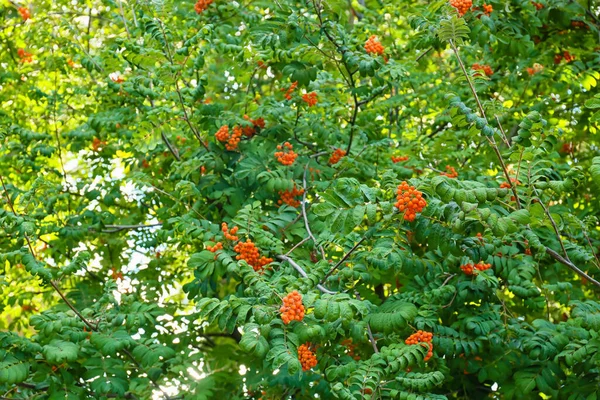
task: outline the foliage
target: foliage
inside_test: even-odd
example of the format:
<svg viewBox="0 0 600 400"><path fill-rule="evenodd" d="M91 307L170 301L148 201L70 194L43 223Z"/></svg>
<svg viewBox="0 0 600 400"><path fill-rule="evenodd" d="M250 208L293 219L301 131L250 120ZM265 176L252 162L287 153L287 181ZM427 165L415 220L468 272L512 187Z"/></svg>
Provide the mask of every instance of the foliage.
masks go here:
<svg viewBox="0 0 600 400"><path fill-rule="evenodd" d="M0 105L0 397L19 399L281 398L398 399L595 399L600 383L600 229L598 224L600 179L599 6L593 1L548 0L540 3L523 0L476 2L461 16L447 1L209 1L139 0L35 1L31 5L4 0L0 5ZM434 334L431 342L406 343L417 330ZM283 298L295 293L282 320Z"/></svg>

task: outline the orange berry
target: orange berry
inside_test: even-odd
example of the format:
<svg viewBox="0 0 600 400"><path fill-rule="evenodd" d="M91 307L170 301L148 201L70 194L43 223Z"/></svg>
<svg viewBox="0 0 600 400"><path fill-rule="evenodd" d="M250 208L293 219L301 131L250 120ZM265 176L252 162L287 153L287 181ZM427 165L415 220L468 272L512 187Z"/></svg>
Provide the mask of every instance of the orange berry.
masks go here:
<svg viewBox="0 0 600 400"><path fill-rule="evenodd" d="M365 49L367 53L372 54L383 55L385 51L385 49L382 45L378 40L376 35L373 35L369 37L364 46Z"/></svg>
<svg viewBox="0 0 600 400"><path fill-rule="evenodd" d="M277 147L278 150L284 150L280 151L274 153L275 156L280 163L287 166L292 165L298 156L298 154L293 151L293 146L289 142L285 142L283 146L279 145Z"/></svg>
<svg viewBox="0 0 600 400"><path fill-rule="evenodd" d="M329 164L332 165L333 165L339 162L342 157L346 155L346 151L341 149L336 149L331 156L329 160Z"/></svg>
<svg viewBox="0 0 600 400"><path fill-rule="evenodd" d="M20 7L19 6L18 11L24 21L28 20L31 16L30 13L29 8L25 7Z"/></svg>
<svg viewBox="0 0 600 400"><path fill-rule="evenodd" d="M307 106L311 107L317 104L317 96L316 92L313 92L302 95L302 99L309 105Z"/></svg>
<svg viewBox="0 0 600 400"><path fill-rule="evenodd" d="M202 12L208 8L213 1L214 0L198 0L194 7L195 10L197 14L201 14Z"/></svg>
<svg viewBox="0 0 600 400"><path fill-rule="evenodd" d="M404 180L397 188L397 201L395 205L400 212L404 212L404 220L411 222L416 218L416 213L420 213L427 206L427 202L422 197L422 193L413 187L408 185Z"/></svg>

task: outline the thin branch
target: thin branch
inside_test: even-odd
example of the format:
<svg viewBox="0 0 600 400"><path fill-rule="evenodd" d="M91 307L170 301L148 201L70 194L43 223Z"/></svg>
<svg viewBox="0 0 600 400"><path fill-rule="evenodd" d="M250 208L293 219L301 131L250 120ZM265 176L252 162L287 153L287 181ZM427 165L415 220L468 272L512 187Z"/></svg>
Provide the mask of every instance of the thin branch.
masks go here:
<svg viewBox="0 0 600 400"><path fill-rule="evenodd" d="M307 171L309 163L306 163L304 170L303 179L303 196L301 204L302 215L304 220L306 230L311 240L313 241L314 245L318 247L321 253L323 259L326 259L325 254L323 248L319 245L310 228L306 208L307 186Z"/></svg>
<svg viewBox="0 0 600 400"><path fill-rule="evenodd" d="M480 101L474 86L460 56L457 48L453 41L449 39L449 42L458 61L460 67L466 79L483 119L489 124L488 120L483 107ZM486 138L492 147L501 165L503 171L508 183L510 184L515 200L517 209L521 209L520 200L516 188L516 183L512 182L504 161L493 136L490 138L486 136Z"/></svg>
<svg viewBox="0 0 600 400"><path fill-rule="evenodd" d="M369 340L371 343L375 353L379 353L379 351L375 340L371 330L370 325L371 324L367 323L367 331L369 339ZM355 290L355 295L357 299L357 300L361 301L362 300L360 295L357 290L356 292Z"/></svg>
<svg viewBox="0 0 600 400"><path fill-rule="evenodd" d="M129 30L128 27L124 13L121 0L117 0L118 3L120 14L122 18L124 25L128 38L131 38L131 35Z"/></svg>
<svg viewBox="0 0 600 400"><path fill-rule="evenodd" d="M417 62L421 60L420 59L429 53L433 48L431 47L429 48L418 56L415 61Z"/></svg>
<svg viewBox="0 0 600 400"><path fill-rule="evenodd" d="M290 254L297 248L303 244L311 238L307 237L306 237L292 247L285 255L287 256Z"/></svg>
<svg viewBox="0 0 600 400"><path fill-rule="evenodd" d="M571 262L571 261L564 258L559 254L550 248L546 247L545 251L553 258L568 267L581 276L585 278L590 282L599 287L600 287L600 282L596 280L580 269Z"/></svg>
<svg viewBox="0 0 600 400"><path fill-rule="evenodd" d="M280 259L280 260L288 262L302 277L307 278L308 276L307 274L302 267L286 255L277 255L276 258ZM330 290L329 290L322 285L317 283L316 287L323 293L328 294L334 294L337 293Z"/></svg>
<svg viewBox="0 0 600 400"><path fill-rule="evenodd" d="M155 224L151 224L129 225L107 225L104 227L108 229L102 230L103 233L112 233L121 231L125 230L129 230L142 229L155 227L160 226L162 226L162 223L153 223Z"/></svg>
<svg viewBox="0 0 600 400"><path fill-rule="evenodd" d="M331 276L343 262L347 260L348 258L358 247L365 239L367 238L363 237L342 257L342 258L335 266L331 268L321 280L320 282L321 284L325 282L329 276Z"/></svg>

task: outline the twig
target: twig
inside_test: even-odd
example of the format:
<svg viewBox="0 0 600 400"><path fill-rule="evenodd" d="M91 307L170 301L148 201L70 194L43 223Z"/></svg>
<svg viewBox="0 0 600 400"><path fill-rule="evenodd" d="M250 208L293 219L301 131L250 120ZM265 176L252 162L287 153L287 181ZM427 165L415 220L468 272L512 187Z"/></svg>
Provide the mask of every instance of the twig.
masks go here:
<svg viewBox="0 0 600 400"><path fill-rule="evenodd" d="M121 0L117 0L118 3L120 14L123 20L124 25L128 38L131 38L131 35L129 30L128 27L124 13Z"/></svg>
<svg viewBox="0 0 600 400"><path fill-rule="evenodd" d="M431 47L429 48L418 56L415 61L417 62L423 57L429 53L433 48Z"/></svg>
<svg viewBox="0 0 600 400"><path fill-rule="evenodd" d="M375 353L379 353L379 351L375 340L371 330L370 325L371 324L367 323L367 331L369 339L369 340L371 343ZM357 290L356 292L355 290L355 295L357 299L357 300L361 301L362 300L360 295Z"/></svg>
<svg viewBox="0 0 600 400"><path fill-rule="evenodd" d="M304 220L306 230L311 240L313 241L314 245L318 247L321 253L323 259L326 259L325 254L323 248L319 245L310 228L310 227L306 210L307 185L307 171L309 163L307 162L304 169L303 180L303 196L301 204L302 215Z"/></svg>
<svg viewBox="0 0 600 400"><path fill-rule="evenodd" d="M104 227L108 229L102 230L103 233L112 233L121 231L126 230L131 230L149 228L160 226L162 226L162 223L155 223L153 224L128 225L107 225Z"/></svg>
<svg viewBox="0 0 600 400"><path fill-rule="evenodd" d="M476 102L482 117L486 122L486 124L489 124L488 120L483 107L480 101L474 86L467 72L460 56L457 48L453 41L449 39L449 42L458 61L460 67L467 81L474 98ZM521 209L520 200L516 188L516 184L511 181L507 168L500 152L493 136L491 138L486 136L486 138L492 147L501 165L503 171L508 183L510 184L515 200L517 209Z"/></svg>
<svg viewBox="0 0 600 400"><path fill-rule="evenodd" d="M556 260L565 265L581 276L585 278L590 282L599 287L600 287L600 282L599 282L580 269L576 266L570 261L564 258L559 254L550 248L546 247L545 252Z"/></svg>
<svg viewBox="0 0 600 400"><path fill-rule="evenodd" d="M291 248L285 255L287 256L293 252L296 248L300 246L307 241L311 239L308 237L307 237L303 239Z"/></svg>
<svg viewBox="0 0 600 400"><path fill-rule="evenodd" d="M276 258L280 259L280 260L288 262L302 277L307 278L308 276L304 269L289 257L286 255L277 255ZM323 293L328 294L334 294L337 293L330 290L329 290L322 285L317 283L316 287Z"/></svg>
<svg viewBox="0 0 600 400"><path fill-rule="evenodd" d="M321 284L325 282L329 276L331 276L333 273L358 247L358 246L367 238L363 237L342 257L342 258L335 266L331 268L321 280L320 282Z"/></svg>

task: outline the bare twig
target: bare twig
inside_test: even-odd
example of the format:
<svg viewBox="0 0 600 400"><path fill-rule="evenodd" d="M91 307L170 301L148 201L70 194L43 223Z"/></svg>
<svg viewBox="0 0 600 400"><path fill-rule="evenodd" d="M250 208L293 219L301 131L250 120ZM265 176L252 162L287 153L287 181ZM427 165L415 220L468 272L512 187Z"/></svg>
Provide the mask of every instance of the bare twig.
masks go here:
<svg viewBox="0 0 600 400"><path fill-rule="evenodd" d="M321 280L320 283L324 283L327 279L328 277L332 275L343 262L348 259L348 258L358 247L358 246L367 238L363 237L348 251L336 265L331 268Z"/></svg>
<svg viewBox="0 0 600 400"><path fill-rule="evenodd" d="M369 339L369 340L371 343L375 353L379 353L379 351L375 340L371 330L370 325L371 324L367 323L367 331ZM360 295L357 290L356 292L355 290L355 295L358 300L360 301L362 300Z"/></svg>
<svg viewBox="0 0 600 400"><path fill-rule="evenodd" d="M516 188L516 183L511 181L507 168L493 136L489 137L485 136L490 144L498 159L508 183L510 184L515 200L517 209L521 209L520 200ZM468 73L461 59L457 48L453 41L449 39L449 42L458 61L460 67L468 83L470 89L476 102L482 117L489 124L488 120L481 102L480 101L474 86Z"/></svg>
<svg viewBox="0 0 600 400"><path fill-rule="evenodd" d="M564 258L558 253L551 249L546 247L546 253L556 260L568 267L581 276L585 278L590 282L599 287L600 287L600 282L596 280L580 269L571 262L571 261Z"/></svg>
<svg viewBox="0 0 600 400"><path fill-rule="evenodd" d="M303 181L303 196L301 204L302 215L304 220L306 230L310 238L313 242L315 246L319 248L323 259L326 259L325 254L323 249L321 245L319 245L310 228L309 222L308 221L308 217L306 209L307 185L307 172L309 163L307 163L304 168Z"/></svg>
<svg viewBox="0 0 600 400"><path fill-rule="evenodd" d="M280 260L288 262L302 277L307 278L308 276L307 274L302 267L286 255L277 255L276 258L280 259ZM334 292L326 288L322 285L317 283L316 287L323 293L328 294L334 294L337 292Z"/></svg>

